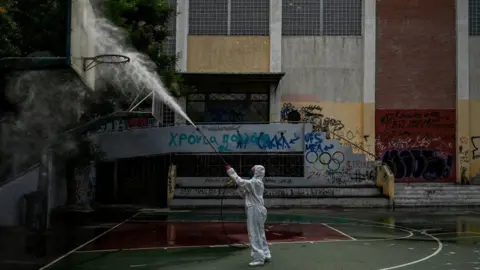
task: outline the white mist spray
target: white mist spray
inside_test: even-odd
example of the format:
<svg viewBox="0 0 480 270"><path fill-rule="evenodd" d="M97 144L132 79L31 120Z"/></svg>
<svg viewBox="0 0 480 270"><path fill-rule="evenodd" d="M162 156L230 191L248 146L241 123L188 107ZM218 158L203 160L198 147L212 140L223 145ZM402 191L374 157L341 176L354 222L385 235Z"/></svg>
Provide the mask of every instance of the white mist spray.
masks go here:
<svg viewBox="0 0 480 270"><path fill-rule="evenodd" d="M191 124L194 125L187 115L165 87L155 69L155 63L147 56L139 52L127 44L127 32L123 29L116 26L97 12L95 12L91 4L86 6L87 9L85 14L89 14L89 16L84 17L83 24L84 29L89 29L89 33L93 35L93 39L97 53L97 55L102 54L115 54L124 55L130 58L130 63L118 65L114 64L106 66L97 66L97 77L101 80L112 82L122 91L140 91L143 89L154 91L160 99L176 113L182 117Z"/></svg>

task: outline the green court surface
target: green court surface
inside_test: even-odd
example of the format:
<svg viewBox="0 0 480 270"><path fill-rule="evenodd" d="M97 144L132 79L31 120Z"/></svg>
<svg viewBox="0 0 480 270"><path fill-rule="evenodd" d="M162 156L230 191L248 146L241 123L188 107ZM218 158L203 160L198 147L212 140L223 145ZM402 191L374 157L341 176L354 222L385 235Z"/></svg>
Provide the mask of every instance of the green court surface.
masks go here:
<svg viewBox="0 0 480 270"><path fill-rule="evenodd" d="M349 269L356 270L373 269L377 270L398 269L443 269L447 270L480 269L480 229L480 218L477 225L476 214L460 215L440 215L436 212L430 213L397 214L364 212L326 213L284 211L269 214L268 223L284 225L291 234L294 229L296 235L304 235L291 241L278 241L271 244L272 261L261 268L266 269ZM44 268L48 270L73 269L170 269L249 269L248 263L251 259L249 249L241 249L218 245L198 245L193 238L208 235L214 226L219 225L217 213L188 213L172 214L165 218L142 213L96 239L88 245L84 245ZM173 241L170 246L163 244L148 244L147 248L137 243L136 248L123 248L127 240L120 241L115 233L123 230L125 234L139 234L133 238L140 242L149 235L146 231L154 230L153 239L161 231L160 227L151 227L160 222L171 229L162 233L168 234ZM177 231L172 234L171 228L182 226L191 222L201 222L205 224L192 226L189 230L195 233L183 240L182 235L188 232ZM244 220L243 213L232 213L225 216L225 222L229 224L242 224ZM314 226L312 230L300 224L318 224L318 230L330 230L321 233L327 235L337 235L338 239L319 239ZM218 237L224 236L224 232L218 230ZM318 237L313 242L310 237Z"/></svg>

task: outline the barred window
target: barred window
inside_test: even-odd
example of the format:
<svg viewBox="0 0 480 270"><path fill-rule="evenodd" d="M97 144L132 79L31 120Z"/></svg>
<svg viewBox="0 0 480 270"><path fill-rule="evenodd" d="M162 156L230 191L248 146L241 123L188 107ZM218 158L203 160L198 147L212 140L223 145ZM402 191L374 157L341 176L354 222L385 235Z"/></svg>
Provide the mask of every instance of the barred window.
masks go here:
<svg viewBox="0 0 480 270"><path fill-rule="evenodd" d="M228 0L189 0L189 35L228 35L228 19L229 15L228 6Z"/></svg>
<svg viewBox="0 0 480 270"><path fill-rule="evenodd" d="M303 153L275 153L265 154L239 153L237 154L230 154L222 155L226 162L236 168L239 174L247 176L253 165L258 164L262 164L266 169L266 177L304 177L304 157ZM225 174L224 163L216 155L203 154L176 154L177 172L177 177L223 177Z"/></svg>
<svg viewBox="0 0 480 270"><path fill-rule="evenodd" d="M190 0L189 5L189 35L250 35L269 36L269 11L270 9L269 0Z"/></svg>
<svg viewBox="0 0 480 270"><path fill-rule="evenodd" d="M363 0L284 0L282 4L282 34L285 36L362 36L362 24Z"/></svg>
<svg viewBox="0 0 480 270"><path fill-rule="evenodd" d="M169 22L168 27L170 33L167 37L165 41L164 47L166 52L170 54L176 54L176 15L172 16ZM176 14L177 0L168 0L168 3L170 7L174 9L175 14Z"/></svg>
<svg viewBox="0 0 480 270"><path fill-rule="evenodd" d="M233 123L237 122L250 123L263 123L269 121L269 93L210 93L208 94L192 94L187 97L187 113L195 123Z"/></svg>
<svg viewBox="0 0 480 270"><path fill-rule="evenodd" d="M269 15L270 5L269 0L231 0L230 35L246 35L269 36L269 21L270 13Z"/></svg>
<svg viewBox="0 0 480 270"><path fill-rule="evenodd" d="M163 121L162 126L174 126L175 124L175 114L174 112L169 106L163 105Z"/></svg>
<svg viewBox="0 0 480 270"><path fill-rule="evenodd" d="M469 32L470 36L480 36L480 0L469 0Z"/></svg>

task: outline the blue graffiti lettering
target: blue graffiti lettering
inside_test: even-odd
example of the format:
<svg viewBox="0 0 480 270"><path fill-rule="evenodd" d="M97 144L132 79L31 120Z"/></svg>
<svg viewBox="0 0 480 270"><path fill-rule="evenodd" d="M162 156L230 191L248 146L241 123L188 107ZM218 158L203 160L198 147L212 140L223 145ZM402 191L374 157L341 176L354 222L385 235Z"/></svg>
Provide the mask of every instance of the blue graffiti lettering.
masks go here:
<svg viewBox="0 0 480 270"><path fill-rule="evenodd" d="M218 144L217 142L217 138L214 136L210 136L210 137L207 142L207 139L200 135L195 134L173 133L171 131L170 136L169 147L179 147L186 142L190 145L199 144L203 143L205 145L209 143L209 142L213 144Z"/></svg>
<svg viewBox="0 0 480 270"><path fill-rule="evenodd" d="M187 145L197 145L201 144L206 145L210 143L217 146L216 147L219 151L226 152L231 152L233 148L239 149L256 148L263 150L272 150L270 149L280 150L291 149L291 145L301 141L301 137L296 134L292 137L288 138L283 133L277 134L269 134L262 132L259 135L257 132L249 133L240 133L238 130L232 133L226 133L218 134L215 136L211 136L207 139L200 135L193 133L179 133L171 132L170 137L169 146L174 148L183 147Z"/></svg>
<svg viewBox="0 0 480 270"><path fill-rule="evenodd" d="M324 145L323 146L324 140L319 133L308 133L306 134L305 135L305 151L308 152L317 152L321 153L326 152L334 148L334 144Z"/></svg>
<svg viewBox="0 0 480 270"><path fill-rule="evenodd" d="M294 134L294 138L290 140L290 142L288 143L293 144L301 138L295 133Z"/></svg>
<svg viewBox="0 0 480 270"><path fill-rule="evenodd" d="M276 148L277 150L284 149L289 149L291 148L287 140L282 132L280 135L281 136L275 135L271 137L267 134L261 132L257 143L258 147L263 150Z"/></svg>

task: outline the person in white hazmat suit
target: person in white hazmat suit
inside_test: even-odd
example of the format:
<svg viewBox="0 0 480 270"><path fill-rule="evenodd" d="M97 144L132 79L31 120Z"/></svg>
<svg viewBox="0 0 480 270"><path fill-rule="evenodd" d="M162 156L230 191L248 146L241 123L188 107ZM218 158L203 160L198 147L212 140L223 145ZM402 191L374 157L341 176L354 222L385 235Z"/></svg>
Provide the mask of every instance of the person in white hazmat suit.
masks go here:
<svg viewBox="0 0 480 270"><path fill-rule="evenodd" d="M234 169L229 166L226 167L228 176L233 179L238 186L238 190L245 201L247 220L247 227L249 239L251 247L251 256L253 257L253 261L248 265L253 266L264 265L264 263L271 260L271 254L266 239L264 226L267 216L267 210L264 206L264 198L263 200L264 186L263 179L265 175L265 168L260 165L255 165L251 170L253 174L252 179L243 179L236 173Z"/></svg>

